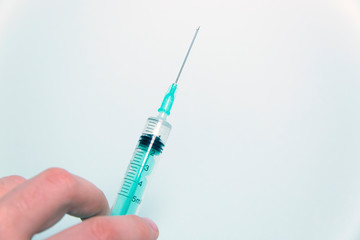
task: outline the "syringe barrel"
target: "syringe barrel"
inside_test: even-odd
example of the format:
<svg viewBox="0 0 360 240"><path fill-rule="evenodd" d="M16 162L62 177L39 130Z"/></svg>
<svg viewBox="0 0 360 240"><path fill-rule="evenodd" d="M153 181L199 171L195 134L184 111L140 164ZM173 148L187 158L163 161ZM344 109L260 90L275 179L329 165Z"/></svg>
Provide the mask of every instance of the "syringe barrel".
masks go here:
<svg viewBox="0 0 360 240"><path fill-rule="evenodd" d="M165 119L161 117L152 117L148 118L133 155L128 166L125 176L116 201L111 211L111 215L122 215L135 214L138 212L140 203L142 202L142 198L150 176L162 152L170 132L171 126Z"/></svg>

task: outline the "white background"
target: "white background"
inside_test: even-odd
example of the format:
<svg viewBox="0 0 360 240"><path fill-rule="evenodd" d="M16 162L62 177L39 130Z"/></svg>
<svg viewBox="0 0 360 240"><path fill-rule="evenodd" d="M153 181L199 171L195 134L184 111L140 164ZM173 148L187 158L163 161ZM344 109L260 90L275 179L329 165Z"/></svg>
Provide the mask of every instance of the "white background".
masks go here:
<svg viewBox="0 0 360 240"><path fill-rule="evenodd" d="M163 0L111 1L47 1L43 0L23 1L0 0L0 176L18 174L28 178L49 167L55 166L64 168L91 181L104 191L110 203L114 201L127 165L147 117L155 114L165 92L176 76L196 27L201 24L201 29L180 81L179 91L169 120L173 127L168 143L147 190L140 214L152 218L160 228L160 239L175 239L335 240L360 239L360 2L355 0L247 1L226 0L222 1L196 0L168 1ZM57 226L33 239L42 239L80 221L66 216Z"/></svg>

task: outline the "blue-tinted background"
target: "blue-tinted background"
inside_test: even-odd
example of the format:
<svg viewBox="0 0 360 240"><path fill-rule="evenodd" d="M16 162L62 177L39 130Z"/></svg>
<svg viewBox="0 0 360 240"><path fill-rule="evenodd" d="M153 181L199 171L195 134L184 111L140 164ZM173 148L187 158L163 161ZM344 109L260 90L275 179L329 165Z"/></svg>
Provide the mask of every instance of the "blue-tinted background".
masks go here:
<svg viewBox="0 0 360 240"><path fill-rule="evenodd" d="M48 167L57 166L89 179L105 192L111 205L114 201L127 165L147 117L155 114L167 88L175 78L196 27L201 24L201 29L180 81L180 86L170 121L173 127L166 149L149 185L140 214L154 219L160 229L160 239L186 239L329 240L360 239L360 2L355 0L249 1L224 0L220 1L191 0L173 1L158 0L118 1L90 1L0 0L0 176L18 174L29 178ZM66 216L57 226L33 239L42 239L80 221Z"/></svg>

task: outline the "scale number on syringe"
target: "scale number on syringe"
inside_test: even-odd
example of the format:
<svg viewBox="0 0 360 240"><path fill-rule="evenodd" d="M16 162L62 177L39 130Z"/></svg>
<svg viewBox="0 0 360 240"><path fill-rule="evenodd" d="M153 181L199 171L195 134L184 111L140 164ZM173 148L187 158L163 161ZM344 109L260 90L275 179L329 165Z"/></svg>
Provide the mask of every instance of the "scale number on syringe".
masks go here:
<svg viewBox="0 0 360 240"><path fill-rule="evenodd" d="M140 200L137 196L133 196L132 201L133 202L137 204L140 204L141 202L141 198Z"/></svg>

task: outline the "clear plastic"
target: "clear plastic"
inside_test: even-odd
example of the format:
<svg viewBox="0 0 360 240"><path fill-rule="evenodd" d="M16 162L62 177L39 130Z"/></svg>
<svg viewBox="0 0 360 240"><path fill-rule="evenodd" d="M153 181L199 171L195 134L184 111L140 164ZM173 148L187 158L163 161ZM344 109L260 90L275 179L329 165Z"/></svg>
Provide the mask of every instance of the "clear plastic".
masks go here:
<svg viewBox="0 0 360 240"><path fill-rule="evenodd" d="M167 117L161 114L157 117L152 117L148 118L144 129L129 164L125 175L116 201L111 211L111 215L121 215L136 214L142 201L142 198L150 176L163 150L171 129L171 125L164 119Z"/></svg>

